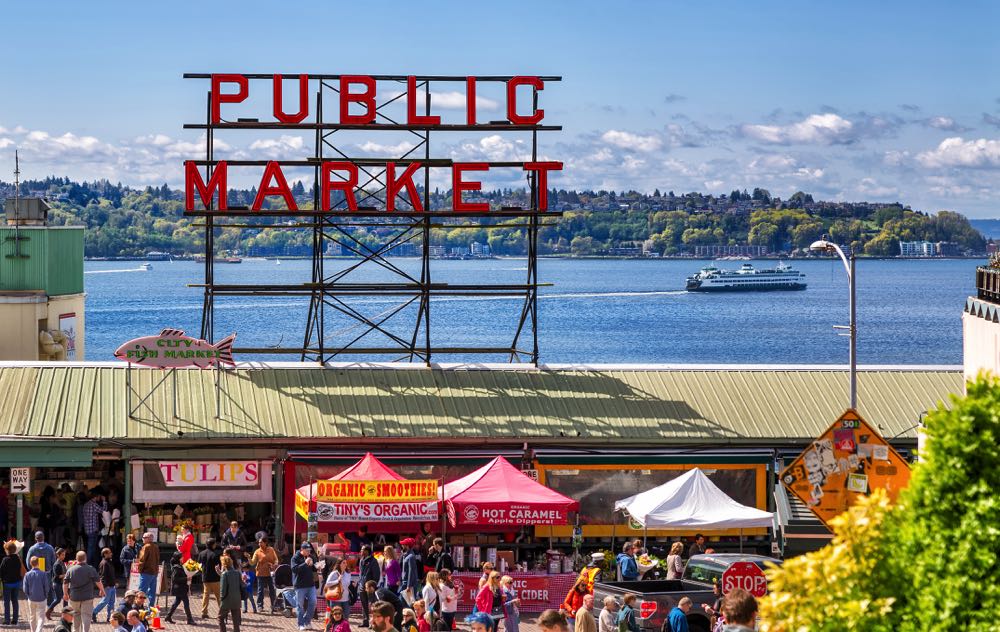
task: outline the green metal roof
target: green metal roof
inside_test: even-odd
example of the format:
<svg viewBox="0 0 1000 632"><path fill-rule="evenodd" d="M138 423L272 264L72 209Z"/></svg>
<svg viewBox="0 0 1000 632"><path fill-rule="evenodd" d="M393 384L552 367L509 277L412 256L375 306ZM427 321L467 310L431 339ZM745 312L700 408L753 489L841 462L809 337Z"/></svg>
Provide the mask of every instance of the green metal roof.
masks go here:
<svg viewBox="0 0 1000 632"><path fill-rule="evenodd" d="M126 368L89 365L0 367L0 436L30 438L115 440L130 445L178 440L181 431L184 443L242 438L278 445L340 444L377 440L422 440L434 443L552 439L559 443L700 444L771 444L807 440L819 435L843 412L848 395L848 373L841 369L743 368L530 370L391 369L387 368L260 368L223 371L218 392L222 414L216 419L216 371L191 369L176 371L177 418L173 417L174 379L169 377L155 391L150 389L169 373L147 369L132 369L133 406L148 393L150 397L131 420L126 409ZM859 411L886 436L912 440L921 414L964 389L960 368L900 369L861 370L859 374Z"/></svg>
<svg viewBox="0 0 1000 632"><path fill-rule="evenodd" d="M49 295L64 295L84 292L83 260L84 250L84 227L53 227L29 226L17 228L2 225L0 234L0 291L42 291Z"/></svg>

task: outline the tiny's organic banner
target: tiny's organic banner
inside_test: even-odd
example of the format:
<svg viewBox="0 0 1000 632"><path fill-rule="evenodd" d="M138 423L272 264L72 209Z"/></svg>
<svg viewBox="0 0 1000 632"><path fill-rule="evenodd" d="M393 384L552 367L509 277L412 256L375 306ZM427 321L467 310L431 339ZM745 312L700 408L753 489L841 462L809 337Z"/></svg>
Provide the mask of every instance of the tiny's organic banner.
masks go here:
<svg viewBox="0 0 1000 632"><path fill-rule="evenodd" d="M316 500L323 502L351 503L356 502L399 502L438 501L438 481L431 479L426 480L380 480L358 481L324 480L317 481L316 485L317 493Z"/></svg>
<svg viewBox="0 0 1000 632"><path fill-rule="evenodd" d="M372 503L358 502L317 502L317 510L320 522L375 522L416 521L433 521L438 519L438 502L434 501L404 502L376 502Z"/></svg>
<svg viewBox="0 0 1000 632"><path fill-rule="evenodd" d="M188 336L180 329L164 329L157 335L133 339L121 345L115 352L115 357L138 366L163 369L188 367L207 368L224 364L235 365L232 354L232 348L236 335L232 334L215 344Z"/></svg>

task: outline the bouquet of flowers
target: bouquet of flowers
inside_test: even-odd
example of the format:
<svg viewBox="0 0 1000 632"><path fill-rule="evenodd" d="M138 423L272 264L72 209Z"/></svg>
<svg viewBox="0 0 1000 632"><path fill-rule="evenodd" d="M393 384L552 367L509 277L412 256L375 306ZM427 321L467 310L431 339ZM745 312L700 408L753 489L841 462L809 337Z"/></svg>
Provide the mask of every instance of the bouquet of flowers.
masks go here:
<svg viewBox="0 0 1000 632"><path fill-rule="evenodd" d="M184 570L189 579L193 577L199 573L203 571L202 565L193 558L186 561L183 565Z"/></svg>
<svg viewBox="0 0 1000 632"><path fill-rule="evenodd" d="M640 576L644 575L647 571L665 564L665 561L655 557L647 553L645 553L637 558L636 560Z"/></svg>

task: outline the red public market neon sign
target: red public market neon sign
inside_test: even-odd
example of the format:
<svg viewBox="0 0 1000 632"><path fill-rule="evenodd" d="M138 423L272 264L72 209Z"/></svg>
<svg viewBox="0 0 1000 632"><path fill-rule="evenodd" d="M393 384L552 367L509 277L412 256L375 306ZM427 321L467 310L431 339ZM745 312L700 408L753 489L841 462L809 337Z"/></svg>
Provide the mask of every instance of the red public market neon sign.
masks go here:
<svg viewBox="0 0 1000 632"><path fill-rule="evenodd" d="M477 120L476 101L477 77L466 77L465 125L444 125L439 115L418 113L418 83L429 80L407 75L405 95L395 95L390 101L406 96L406 124L387 125L378 123L378 77L367 75L320 76L321 86L334 87L338 94L339 118L337 123L318 123L317 111L310 112L309 87L311 75L302 74L292 77L298 88L298 104L294 111L283 95L284 75L212 74L209 98L209 125L188 127L274 129L340 129L413 131L497 129L495 121L485 126ZM206 161L214 167L207 179L200 174L198 161L185 161L185 211L190 212L227 213L227 183L230 165L226 160ZM358 211L359 167L352 159L319 161L320 212L333 211L331 197L334 192L342 193L348 211ZM546 82L538 76L513 76L505 79L506 119L503 131L532 131L540 128L546 112L534 104L526 114L518 102L520 88L530 88L535 103ZM416 160L387 160L384 164L386 213L397 211L397 198L405 192L413 212L425 212L413 177L422 168L433 168ZM251 124L229 123L223 117L223 107L242 103L250 97L250 78L271 80L273 122L259 125L254 118ZM468 213L489 213L489 203L464 201L462 193L482 190L482 181L468 174L490 171L491 162L452 162L450 166L453 197L451 211ZM282 161L266 161L250 212L260 212L269 196L281 196L287 208L286 214L300 213L282 168ZM548 173L562 170L562 162L533 160L519 163L522 170L534 175L537 186L536 211L547 211ZM196 195L206 211L195 209Z"/></svg>

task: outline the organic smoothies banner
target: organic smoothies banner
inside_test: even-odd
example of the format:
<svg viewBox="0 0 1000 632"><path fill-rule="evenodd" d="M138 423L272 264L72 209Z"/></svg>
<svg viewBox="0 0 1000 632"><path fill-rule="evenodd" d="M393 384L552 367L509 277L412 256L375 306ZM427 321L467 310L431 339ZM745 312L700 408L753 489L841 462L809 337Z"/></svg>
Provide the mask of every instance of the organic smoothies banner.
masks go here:
<svg viewBox="0 0 1000 632"><path fill-rule="evenodd" d="M434 480L381 480L359 481L321 480L316 483L317 494L315 500L322 502L399 502L436 501L438 497L438 482Z"/></svg>

